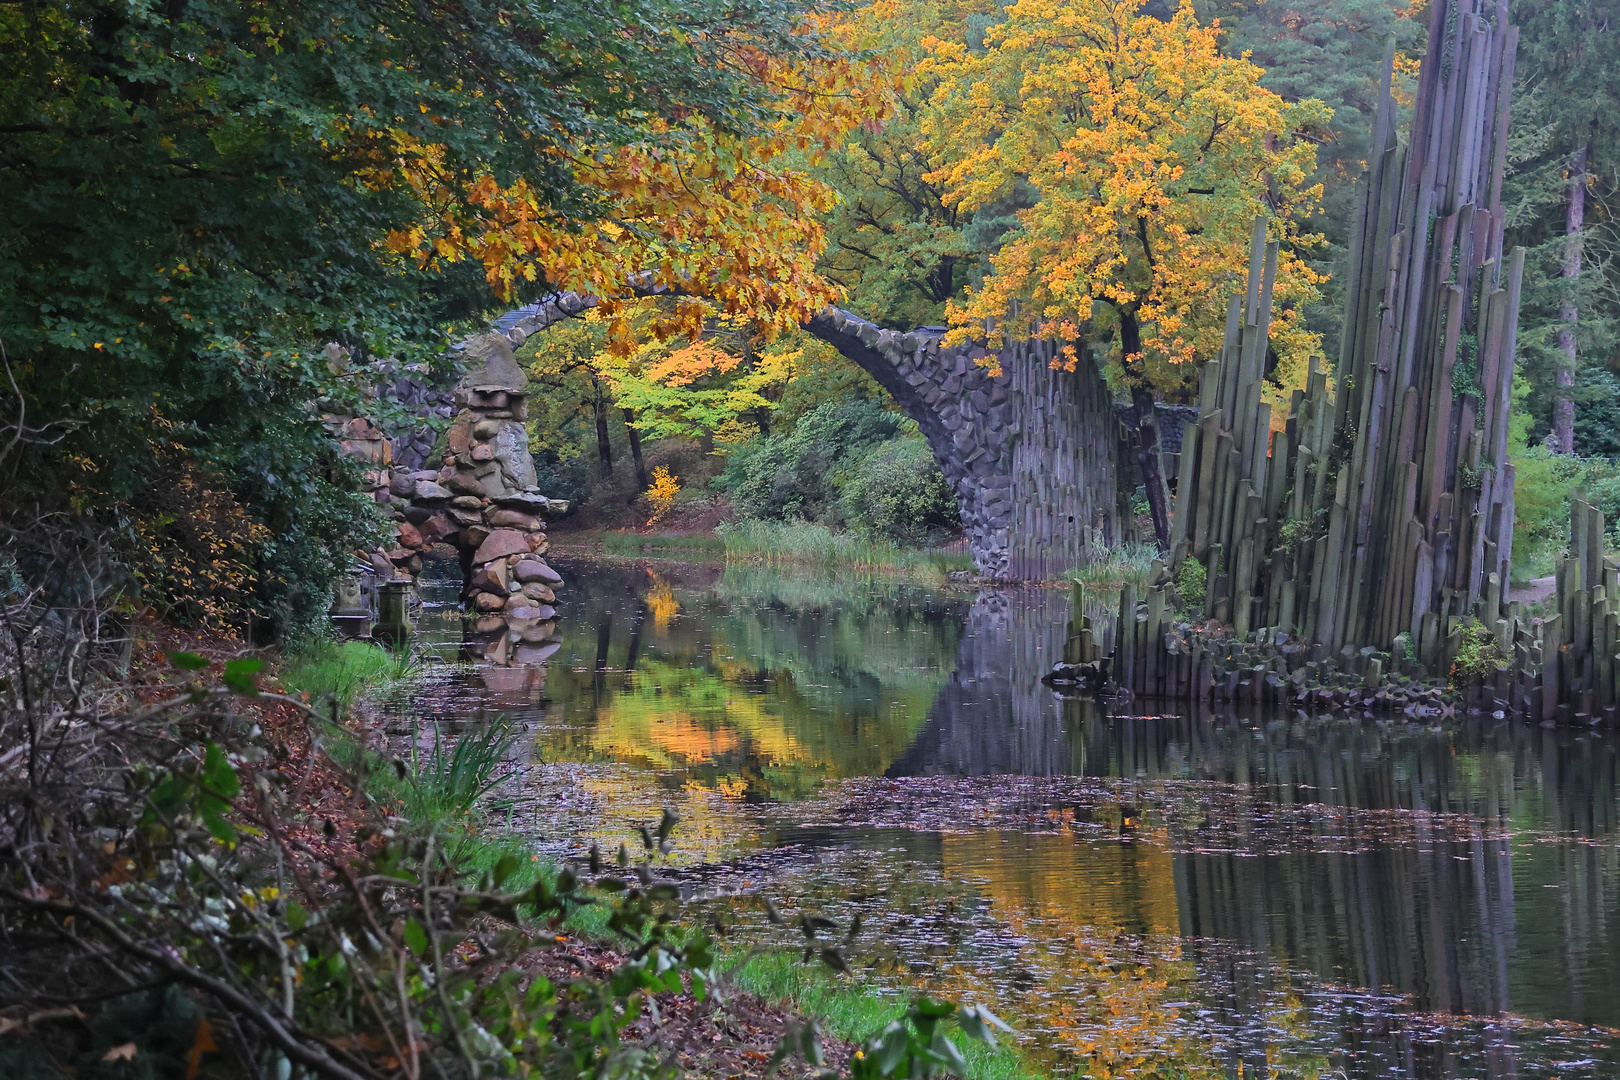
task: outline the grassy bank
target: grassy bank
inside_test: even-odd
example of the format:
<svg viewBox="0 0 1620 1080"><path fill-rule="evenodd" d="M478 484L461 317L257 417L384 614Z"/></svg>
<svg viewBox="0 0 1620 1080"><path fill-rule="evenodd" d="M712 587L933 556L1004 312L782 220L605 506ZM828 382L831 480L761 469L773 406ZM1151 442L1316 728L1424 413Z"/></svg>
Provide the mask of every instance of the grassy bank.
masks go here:
<svg viewBox="0 0 1620 1080"><path fill-rule="evenodd" d="M794 955L783 951L755 957L737 975L738 987L765 1000L786 1003L803 1015L817 1020L827 1034L854 1043L864 1042L905 1012L910 999L878 992L861 977L838 978L819 965L804 964ZM995 1049L955 1032L953 1036L967 1061L971 1080L1037 1080L1045 1074L1031 1067L1013 1041L1003 1039Z"/></svg>
<svg viewBox="0 0 1620 1080"><path fill-rule="evenodd" d="M725 553L725 542L719 537L707 532L651 534L628 531L609 530L594 534L594 538L603 551L611 555L628 558L643 557L682 559L720 559Z"/></svg>
<svg viewBox="0 0 1620 1080"><path fill-rule="evenodd" d="M1085 567L1070 571L1066 578L1077 581L1089 590L1116 591L1124 584L1130 583L1140 587L1145 586L1153 561L1160 556L1154 544L1129 543L1108 551L1097 561Z"/></svg>
<svg viewBox="0 0 1620 1080"><path fill-rule="evenodd" d="M407 649L394 649L363 641L337 642L325 640L312 643L282 659L276 669L283 688L292 693L308 693L312 700L335 698L342 710L351 707L362 693L377 694L382 693L420 672L422 663Z"/></svg>
<svg viewBox="0 0 1620 1080"><path fill-rule="evenodd" d="M887 540L835 532L822 525L745 520L724 524L717 530L728 561L744 561L764 565L808 565L848 567L859 572L902 572L931 571L941 574L973 567L967 550L905 548Z"/></svg>

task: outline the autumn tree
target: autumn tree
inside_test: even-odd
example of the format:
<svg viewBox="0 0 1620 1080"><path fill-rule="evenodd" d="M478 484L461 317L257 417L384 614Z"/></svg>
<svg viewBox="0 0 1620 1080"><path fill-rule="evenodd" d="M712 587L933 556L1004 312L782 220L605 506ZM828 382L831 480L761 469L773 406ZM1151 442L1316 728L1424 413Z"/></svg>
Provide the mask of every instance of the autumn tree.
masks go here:
<svg viewBox="0 0 1620 1080"><path fill-rule="evenodd" d="M280 628L316 626L324 617L330 582L367 524L311 404L358 405L360 379L328 368L320 346L335 340L360 357L433 358L496 299L529 299L555 286L590 288L611 299L631 270L702 293L673 321L693 327L713 313L770 313L781 325L832 294L812 270L827 190L786 159L836 143L857 118L881 110L886 91L832 13L811 0L636 0L610 5L414 5L391 0L134 2L44 0L0 7L0 333L29 422L62 421L60 442L14 446L0 510L38 499L116 528L130 517L172 513L154 494L187 477L244 508L252 578L232 596Z"/></svg>
<svg viewBox="0 0 1620 1080"><path fill-rule="evenodd" d="M932 40L924 71L940 80L923 127L927 147L942 163L928 178L942 185L946 204L974 211L1028 183L1036 197L990 262L991 275L948 305L954 340L982 340L990 346L1033 335L1058 341L1067 364L1077 364L1090 346L1100 347L1117 379L1130 386L1140 420L1151 416L1154 390L1179 395L1192 386L1197 361L1217 353L1227 299L1243 282L1255 215L1265 214L1272 237L1281 241L1273 331L1277 378L1293 383L1320 342L1302 325L1302 308L1318 296L1319 277L1298 256L1319 239L1298 226L1315 208L1321 187L1311 182L1315 145L1301 134L1327 123L1329 111L1317 101L1290 103L1260 85L1261 70L1246 60L1221 55L1216 26L1200 26L1189 2L1164 21L1142 13L1140 0L1022 0L1006 9L1006 21L985 28L982 51L951 40ZM1149 480L1148 494L1161 540L1169 531L1163 483Z"/></svg>

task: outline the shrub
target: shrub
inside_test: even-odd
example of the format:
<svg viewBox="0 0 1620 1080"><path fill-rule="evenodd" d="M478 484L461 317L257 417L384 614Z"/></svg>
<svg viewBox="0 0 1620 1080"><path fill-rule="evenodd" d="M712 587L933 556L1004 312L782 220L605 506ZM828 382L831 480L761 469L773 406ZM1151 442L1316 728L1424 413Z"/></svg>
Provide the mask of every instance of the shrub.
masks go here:
<svg viewBox="0 0 1620 1080"><path fill-rule="evenodd" d="M925 441L918 434L884 442L865 453L841 479L839 504L844 518L862 532L903 543L922 544L960 526L956 502Z"/></svg>
<svg viewBox="0 0 1620 1080"><path fill-rule="evenodd" d="M1204 565L1189 555L1183 562L1178 572L1176 587L1181 609L1190 619L1197 621L1202 618L1207 589L1207 571Z"/></svg>
<svg viewBox="0 0 1620 1080"><path fill-rule="evenodd" d="M733 450L722 480L734 506L743 516L767 520L799 519L835 523L839 521L838 489L833 477L839 466L864 451L898 436L909 424L904 417L869 401L828 402L805 413L791 431L748 440Z"/></svg>
<svg viewBox="0 0 1620 1080"><path fill-rule="evenodd" d="M664 466L658 466L653 471L651 484L645 494L653 511L647 524L653 524L667 515L673 508L681 489L678 479Z"/></svg>

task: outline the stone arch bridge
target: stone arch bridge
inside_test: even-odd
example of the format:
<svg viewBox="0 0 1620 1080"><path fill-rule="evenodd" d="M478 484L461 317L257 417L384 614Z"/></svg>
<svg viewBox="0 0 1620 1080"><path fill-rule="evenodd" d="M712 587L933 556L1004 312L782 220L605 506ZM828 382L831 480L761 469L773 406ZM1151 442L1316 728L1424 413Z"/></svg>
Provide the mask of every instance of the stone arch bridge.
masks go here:
<svg viewBox="0 0 1620 1080"><path fill-rule="evenodd" d="M923 327L906 333L885 329L840 308L829 307L806 323L805 330L832 345L871 375L918 425L956 497L968 544L979 571L1001 580L1041 580L1088 563L1127 536L1128 506L1122 509L1118 480L1121 431L1113 399L1094 363L1085 357L1073 373L1052 368L1056 348L1049 342L1018 343L998 353L999 374L980 363L989 355L982 347L943 347L943 329ZM595 304L592 298L566 292L505 314L493 326L514 344Z"/></svg>

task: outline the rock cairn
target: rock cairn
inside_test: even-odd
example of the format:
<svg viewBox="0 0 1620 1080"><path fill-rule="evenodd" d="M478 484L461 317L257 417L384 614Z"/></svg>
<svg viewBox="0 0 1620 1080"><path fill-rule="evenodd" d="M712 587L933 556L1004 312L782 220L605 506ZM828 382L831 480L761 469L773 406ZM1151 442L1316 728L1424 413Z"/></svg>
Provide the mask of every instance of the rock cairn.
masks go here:
<svg viewBox="0 0 1620 1080"><path fill-rule="evenodd" d="M459 551L473 643L485 658L499 664L541 662L555 650L555 592L563 580L544 560L547 549L544 514L566 512L567 503L540 495L525 424L527 379L513 356L511 339L500 332L475 336L461 345L467 371L453 392L454 416L446 432L441 467L435 471L395 462L394 449L386 435L364 418L331 417L328 425L347 453L368 463L365 480L377 501L389 507L396 520L396 546L368 557L382 579L414 577L421 572L423 555L438 545L451 545Z"/></svg>

